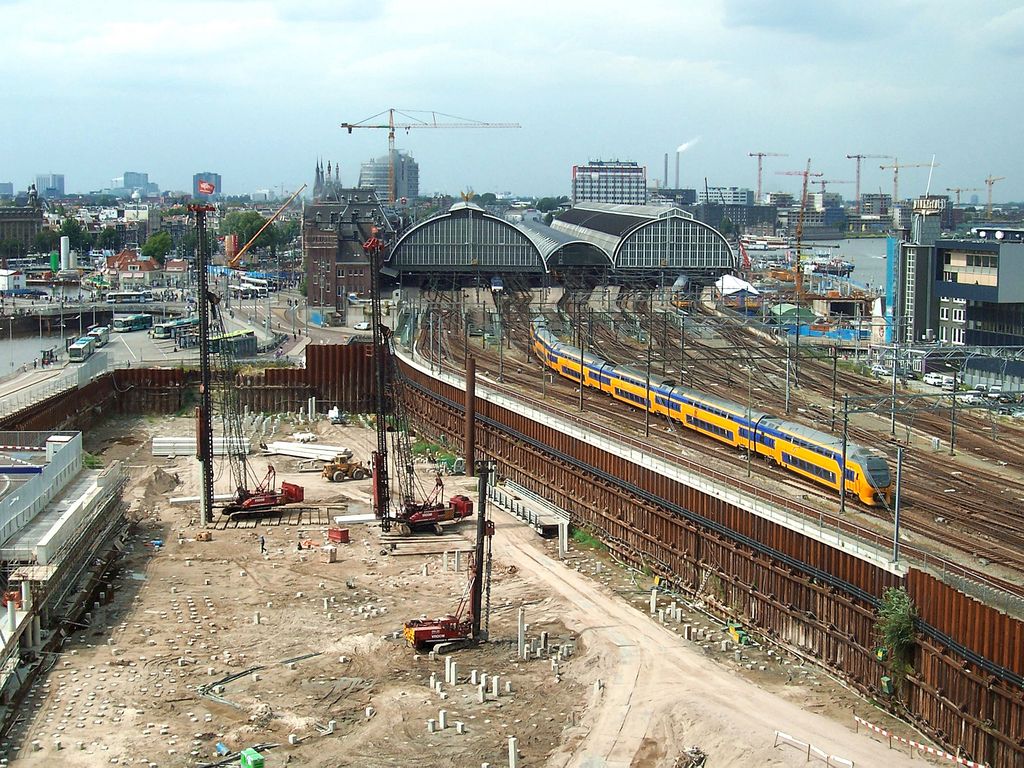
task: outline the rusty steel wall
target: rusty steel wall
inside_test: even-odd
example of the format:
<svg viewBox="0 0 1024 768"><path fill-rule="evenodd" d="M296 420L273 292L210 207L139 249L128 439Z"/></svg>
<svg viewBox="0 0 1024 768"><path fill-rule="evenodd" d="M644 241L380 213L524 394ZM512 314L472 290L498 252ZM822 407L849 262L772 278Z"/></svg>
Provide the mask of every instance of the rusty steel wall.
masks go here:
<svg viewBox="0 0 1024 768"><path fill-rule="evenodd" d="M691 595L703 589L702 597L724 615L734 617L830 668L866 695L885 703L879 679L892 671L875 657L875 604L887 587L904 586L918 606L925 629L891 708L949 747L995 766L1024 766L1024 691L1014 677L1024 663L1024 623L981 604L930 575L912 568L906 579L575 439L569 435L487 401L477 400L476 450L498 460L500 474L540 494L571 513L574 524L594 529L624 560L658 574ZM459 448L463 447L464 392L409 368L405 408L419 428ZM993 674L986 661L1004 668L1005 675ZM944 634L950 642L935 641Z"/></svg>

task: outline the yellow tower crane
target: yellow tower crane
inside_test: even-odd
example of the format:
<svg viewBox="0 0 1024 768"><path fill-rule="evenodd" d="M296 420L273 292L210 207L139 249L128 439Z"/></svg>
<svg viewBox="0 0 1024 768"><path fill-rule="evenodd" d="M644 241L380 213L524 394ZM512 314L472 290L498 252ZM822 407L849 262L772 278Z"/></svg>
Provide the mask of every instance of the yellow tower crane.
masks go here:
<svg viewBox="0 0 1024 768"><path fill-rule="evenodd" d="M992 189L995 182L1005 179L1007 177L995 177L991 175L984 180L987 186L987 201L986 218L991 220L992 210Z"/></svg>
<svg viewBox="0 0 1024 768"><path fill-rule="evenodd" d="M342 123L340 127L345 128L350 135L355 128L388 129L388 203L393 204L396 199L394 159L395 161L395 130L406 130L425 128L517 128L522 127L517 123L491 123L467 119L432 111L411 111L405 112L391 108L356 123ZM395 122L396 113L410 122ZM374 122L386 114L388 122ZM429 119L418 118L416 114L428 115ZM439 121L438 117L450 119L449 122Z"/></svg>
<svg viewBox="0 0 1024 768"><path fill-rule="evenodd" d="M901 168L907 168L938 167L939 163L916 163L908 164L906 163L900 164L897 158L893 158L893 162L888 165L881 165L880 170L893 170L893 191L892 204L894 209L898 202L898 182L899 172Z"/></svg>
<svg viewBox="0 0 1024 768"><path fill-rule="evenodd" d="M958 207L961 203L961 192L975 192L984 191L980 188L946 188L946 192L954 192L956 195L956 204Z"/></svg>

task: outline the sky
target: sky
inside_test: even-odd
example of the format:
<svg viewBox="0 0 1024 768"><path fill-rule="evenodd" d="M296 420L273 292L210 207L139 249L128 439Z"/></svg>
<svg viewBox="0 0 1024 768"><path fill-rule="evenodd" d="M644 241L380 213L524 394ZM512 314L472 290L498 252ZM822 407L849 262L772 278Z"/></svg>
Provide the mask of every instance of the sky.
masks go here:
<svg viewBox="0 0 1024 768"><path fill-rule="evenodd" d="M674 185L676 148L680 146L680 186L757 186L757 162L748 152L777 152L787 157L765 157L764 190L799 192L800 178L777 173L810 167L834 182L855 180L854 153L892 156L907 164L933 162L931 193L971 187L983 202L987 175L1006 176L993 187L993 201L1024 200L1019 82L1024 62L1024 4L1002 0L669 0L521 2L390 0L103 0L0 0L0 49L5 63L0 96L0 178L24 190L37 173L64 173L67 191L99 190L127 170L146 172L163 189L190 189L193 172L219 171L226 195L310 183L317 158L340 164L342 181L356 183L359 163L387 152L386 130L339 128L395 107L420 121L440 112L439 122L520 123L515 128L419 128L399 132L396 145L419 162L421 195L468 190L540 196L570 194L571 166L593 160L631 160L647 167L649 181L664 177L664 153L669 153L669 186ZM878 168L886 160L863 160L862 191L892 193L893 173ZM899 174L900 197L925 193L930 168L905 168ZM855 185L835 183L829 189L852 199Z"/></svg>

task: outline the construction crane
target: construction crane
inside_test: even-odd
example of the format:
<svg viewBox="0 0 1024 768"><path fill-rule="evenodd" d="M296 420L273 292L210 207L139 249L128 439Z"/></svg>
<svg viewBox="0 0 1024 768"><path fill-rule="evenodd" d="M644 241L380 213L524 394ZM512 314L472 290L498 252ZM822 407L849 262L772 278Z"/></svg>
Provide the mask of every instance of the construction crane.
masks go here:
<svg viewBox="0 0 1024 768"><path fill-rule="evenodd" d="M995 177L991 175L984 180L987 186L987 201L986 218L990 219L992 214L992 189L995 182L1005 179L1007 177Z"/></svg>
<svg viewBox="0 0 1024 768"><path fill-rule="evenodd" d="M432 111L416 111L404 112L391 108L356 123L342 123L340 127L345 128L350 135L354 129L388 129L388 202L393 205L396 200L395 175L394 161L395 157L395 130L406 130L425 128L520 128L519 123L491 123L467 119ZM396 112L411 122L395 123ZM417 118L414 114L423 114L431 116L429 120ZM387 123L374 122L387 113ZM438 116L450 119L454 122L438 122Z"/></svg>
<svg viewBox="0 0 1024 768"><path fill-rule="evenodd" d="M804 171L786 171L776 172L780 175L799 176L803 178L802 192L796 231L795 256L795 276L796 302L798 309L798 339L799 337L799 310L803 295L803 272L801 262L801 245L808 192L808 186L810 179L825 176L820 172L810 172L810 158Z"/></svg>
<svg viewBox="0 0 1024 768"><path fill-rule="evenodd" d="M985 191L980 188L946 188L946 192L954 192L956 195L956 204L958 207L961 203L961 192L976 192Z"/></svg>
<svg viewBox="0 0 1024 768"><path fill-rule="evenodd" d="M861 213L861 200L860 196L861 184L861 161L864 159L893 159L889 156L876 154L847 154L847 159L856 159L855 193L856 203L856 212Z"/></svg>
<svg viewBox="0 0 1024 768"><path fill-rule="evenodd" d="M748 153L748 157L757 157L758 162L757 177L757 188L755 204L761 204L762 186L763 157L787 157L788 155L779 153L767 152L761 152L752 152Z"/></svg>
<svg viewBox="0 0 1024 768"><path fill-rule="evenodd" d="M845 184L854 183L853 181L845 180L834 180L816 179L813 183L822 185L820 191L823 196L826 191L826 185L831 184Z"/></svg>
<svg viewBox="0 0 1024 768"><path fill-rule="evenodd" d="M307 185L303 184L297 191L293 193L283 205L270 217L266 221L255 234L228 262L228 266L232 269L237 269L243 256L256 241L263 232L286 210L299 194L306 189Z"/></svg>
<svg viewBox="0 0 1024 768"><path fill-rule="evenodd" d="M893 170L893 192L892 203L894 210L898 200L898 186L899 170L902 168L921 168L926 167L931 168L940 166L935 162L925 163L921 163L903 164L899 163L898 158L894 158L891 164L879 166L881 170Z"/></svg>

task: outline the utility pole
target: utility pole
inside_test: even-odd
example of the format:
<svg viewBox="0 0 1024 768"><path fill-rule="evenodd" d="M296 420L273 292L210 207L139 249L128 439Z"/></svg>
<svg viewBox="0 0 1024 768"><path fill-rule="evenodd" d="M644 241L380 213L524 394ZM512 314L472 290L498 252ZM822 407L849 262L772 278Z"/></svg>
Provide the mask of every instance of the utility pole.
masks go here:
<svg viewBox="0 0 1024 768"><path fill-rule="evenodd" d="M901 481L903 458L903 446L897 446L897 462L894 501L894 525L893 548L893 556L892 560L894 564L899 563L900 551L900 525L901 519L900 515L901 509Z"/></svg>
<svg viewBox="0 0 1024 768"><path fill-rule="evenodd" d="M651 407L650 388L652 341L651 332L647 332L647 339L646 379L646 385L647 401L645 404L645 436L650 437L650 411Z"/></svg>

